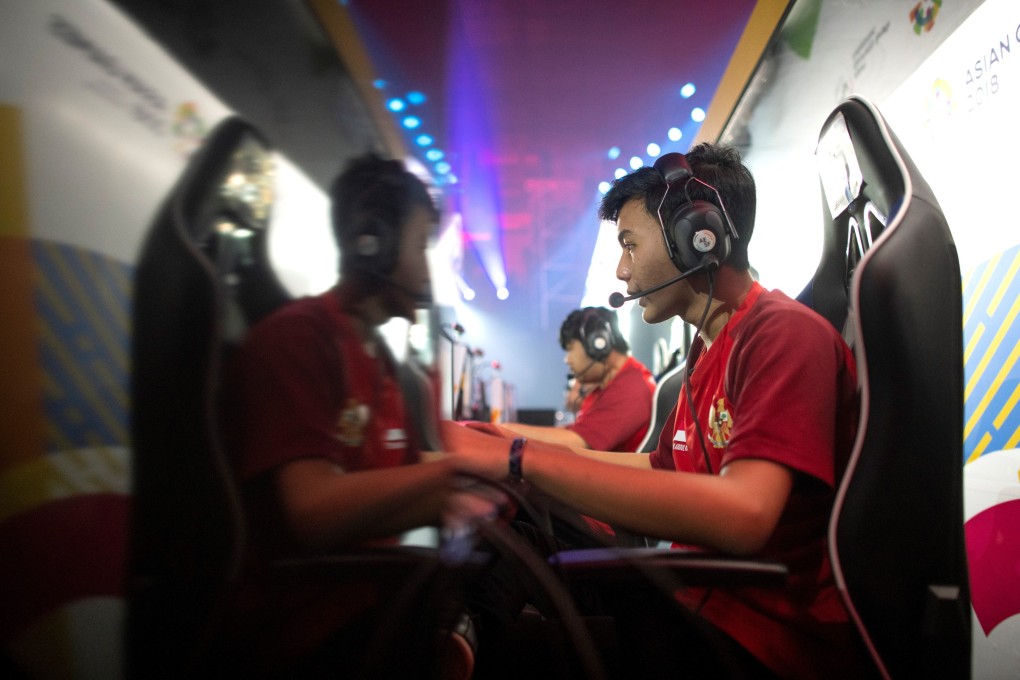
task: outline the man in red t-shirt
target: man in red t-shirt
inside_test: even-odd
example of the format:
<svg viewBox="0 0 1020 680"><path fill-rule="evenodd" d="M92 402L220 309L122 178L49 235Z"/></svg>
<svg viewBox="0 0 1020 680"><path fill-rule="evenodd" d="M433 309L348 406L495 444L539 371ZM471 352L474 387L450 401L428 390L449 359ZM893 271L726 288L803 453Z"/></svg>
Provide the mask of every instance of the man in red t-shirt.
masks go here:
<svg viewBox="0 0 1020 680"><path fill-rule="evenodd" d="M378 328L393 317L413 319L417 304L431 296L426 249L439 217L426 186L399 162L368 155L352 161L332 186L333 226L340 253L340 277L336 286L322 294L292 302L251 328L231 367L232 424L236 468L249 512L251 541L260 558L290 557L396 541L400 533L424 525L438 525L443 517L492 513L492 503L457 490L455 461L444 457L424 462L412 439L413 427L398 386L396 365ZM242 605L255 635L249 648L264 655L266 665L292 663L330 638L335 674L356 673L358 656L372 640L384 594L375 579L363 578L343 582L324 571L324 579L295 581L285 588L255 581Z"/></svg>
<svg viewBox="0 0 1020 680"><path fill-rule="evenodd" d="M568 446L607 451L635 451L646 435L649 426L655 383L650 371L629 353L630 346L620 333L615 312L604 308L588 307L570 312L560 327L560 345L566 351L565 360L573 377L580 385L580 404L573 423L564 427L551 427L514 423L503 424L502 428L510 433Z"/></svg>
<svg viewBox="0 0 1020 680"><path fill-rule="evenodd" d="M688 362L688 381L652 455L591 451L534 441L499 444L483 430L445 424L445 442L479 472L497 477L511 471L546 493L588 515L676 545L781 561L790 568L788 583L780 588L723 587L679 590L674 598L687 606L679 613L657 606L660 616L618 608L608 613L641 627L636 637L628 626L619 626L628 667L681 675L802 678L861 677L868 666L834 582L827 547L827 525L835 491L852 447L857 415L856 373L853 356L836 330L811 310L776 291L766 291L750 275L747 251L755 215L755 182L735 149L702 143L685 156L674 153L617 180L601 202L600 217L616 223L621 254L616 273L631 297L639 297L645 322L658 323L679 317L698 329ZM604 590L603 602L621 598L617 588Z"/></svg>

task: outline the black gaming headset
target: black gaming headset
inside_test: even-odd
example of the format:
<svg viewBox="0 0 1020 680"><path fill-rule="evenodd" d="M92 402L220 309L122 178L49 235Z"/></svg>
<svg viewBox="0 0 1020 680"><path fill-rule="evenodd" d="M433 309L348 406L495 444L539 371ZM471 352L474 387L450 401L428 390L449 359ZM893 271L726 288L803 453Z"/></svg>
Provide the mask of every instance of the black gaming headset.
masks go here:
<svg viewBox="0 0 1020 680"><path fill-rule="evenodd" d="M353 217L354 225L350 242L352 249L350 262L355 270L366 272L383 277L389 277L396 268L398 256L399 240L399 225L393 225L381 215L383 211L376 203L384 198L386 187L392 188L395 182L387 178L380 178L379 185L369 192L359 203L357 211Z"/></svg>
<svg viewBox="0 0 1020 680"><path fill-rule="evenodd" d="M605 361L614 347L613 331L610 322L604 318L595 308L585 309L578 330L578 334L588 357L597 362Z"/></svg>
<svg viewBox="0 0 1020 680"><path fill-rule="evenodd" d="M731 252L731 240L740 238L727 212L717 189L694 176L686 157L679 152L664 154L656 160L653 167L660 173L667 186L657 210L657 214L671 261L682 273L706 265L706 257L710 255L716 259L716 266L723 263ZM680 182L687 199L664 217L662 210L667 195ZM717 203L701 200L692 200L689 191L690 182L696 182L713 192Z"/></svg>

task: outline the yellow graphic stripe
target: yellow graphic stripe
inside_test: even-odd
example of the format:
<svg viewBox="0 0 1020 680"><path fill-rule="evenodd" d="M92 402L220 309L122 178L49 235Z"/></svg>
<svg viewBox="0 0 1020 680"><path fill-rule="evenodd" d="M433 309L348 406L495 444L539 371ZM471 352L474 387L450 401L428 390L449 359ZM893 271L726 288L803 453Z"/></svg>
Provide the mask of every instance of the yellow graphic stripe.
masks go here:
<svg viewBox="0 0 1020 680"><path fill-rule="evenodd" d="M983 323L979 323L965 349L964 354L964 361L965 365L969 361L970 357L983 336L986 328Z"/></svg>
<svg viewBox="0 0 1020 680"><path fill-rule="evenodd" d="M1017 448L1018 444L1020 444L1020 427L1019 425L1003 448L1005 450Z"/></svg>
<svg viewBox="0 0 1020 680"><path fill-rule="evenodd" d="M120 331L127 333L130 322L128 311L116 293L126 294L130 285L125 276L117 277L115 284L119 285L119 291L111 289L106 273L119 272L121 267L112 266L106 268L101 272L97 267L95 258L83 252L79 260L92 282L91 290L97 293L101 299L104 308L108 310ZM115 343L115 347L121 348L121 343Z"/></svg>
<svg viewBox="0 0 1020 680"><path fill-rule="evenodd" d="M968 458L968 463L978 459L985 451L992 439L991 433L986 432L972 453Z"/></svg>
<svg viewBox="0 0 1020 680"><path fill-rule="evenodd" d="M1011 284L1020 268L1020 251L1019 249L1003 279L1003 285L1000 285L987 310L987 315L992 318L997 310L999 304L1009 289Z"/></svg>
<svg viewBox="0 0 1020 680"><path fill-rule="evenodd" d="M1001 253L996 253L991 259L985 267L976 288L972 293L968 304L964 311L963 317L964 327L968 323L969 319L982 295L1001 258Z"/></svg>
<svg viewBox="0 0 1020 680"><path fill-rule="evenodd" d="M122 388L115 385L107 385L103 390L97 390L97 386L85 375L77 364L74 358L62 344L51 328L45 327L43 331L43 342L60 364L64 372L75 385L79 391L94 408L97 415L104 423L115 437L117 441L128 442L128 433L116 416L106 406L104 395L114 394Z"/></svg>
<svg viewBox="0 0 1020 680"><path fill-rule="evenodd" d="M129 453L126 448L108 447L107 446L64 451L40 457L30 462L12 468L0 474L0 522L18 514L46 503L86 493L128 493L130 482L130 464Z"/></svg>
<svg viewBox="0 0 1020 680"><path fill-rule="evenodd" d="M1009 416L1020 398L1020 382L1018 384L994 420L993 423L996 430L1000 429L1005 421Z"/></svg>
<svg viewBox="0 0 1020 680"><path fill-rule="evenodd" d="M1020 298L1017 298L991 341L989 346L981 360L974 370L965 388L965 398L969 398L971 393L979 381L1001 344L1003 339L1008 332L1020 308ZM1010 286L1010 281L1003 281L1002 287Z"/></svg>
<svg viewBox="0 0 1020 680"><path fill-rule="evenodd" d="M972 414L965 427L964 437L968 437L1009 374L1020 356L1020 345L1015 345L995 377L991 385ZM965 394L968 396L996 350L1009 330L1020 309L1020 297L1014 301L1013 306L993 340L992 344L974 375L968 383Z"/></svg>
<svg viewBox="0 0 1020 680"><path fill-rule="evenodd" d="M94 301L86 292L94 290L94 286L86 285L77 278L73 270L65 258L61 249L54 244L46 244L48 261L52 263L54 268L65 282L65 289L69 290L78 307L88 320L88 326L96 332L114 360L122 370L126 371L128 367L128 362L125 349L119 341L113 336L108 327L108 323L103 319ZM121 322L126 326L126 321Z"/></svg>
<svg viewBox="0 0 1020 680"><path fill-rule="evenodd" d="M42 412L42 391L37 342L37 318L33 301L34 264L31 255L29 238L30 228L23 142L24 137L21 113L18 108L0 104L0 292L0 402L3 406L0 416L0 471L42 455L44 450L44 420Z"/></svg>

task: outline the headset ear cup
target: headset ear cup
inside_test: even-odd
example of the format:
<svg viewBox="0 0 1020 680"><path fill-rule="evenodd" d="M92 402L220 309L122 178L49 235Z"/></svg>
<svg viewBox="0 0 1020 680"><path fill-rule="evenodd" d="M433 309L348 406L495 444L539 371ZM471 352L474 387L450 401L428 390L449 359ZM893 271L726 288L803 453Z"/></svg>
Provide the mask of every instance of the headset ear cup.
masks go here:
<svg viewBox="0 0 1020 680"><path fill-rule="evenodd" d="M589 338L588 344L586 350L590 358L597 361L601 361L608 357L610 346L608 339L603 332L596 330Z"/></svg>
<svg viewBox="0 0 1020 680"><path fill-rule="evenodd" d="M389 276L395 270L397 257L397 242L395 230L385 221L377 217L366 216L352 243L354 251L354 261L357 269L382 276Z"/></svg>
<svg viewBox="0 0 1020 680"><path fill-rule="evenodd" d="M688 271L703 264L706 255L712 254L721 265L730 254L730 239L725 226L725 219L720 209L712 203L705 201L694 201L680 206L670 215L668 232L671 236L676 253L671 252L671 259L680 271Z"/></svg>
<svg viewBox="0 0 1020 680"><path fill-rule="evenodd" d="M607 359L613 348L612 329L609 322L589 310L583 318L579 331L587 356L594 361L603 361Z"/></svg>

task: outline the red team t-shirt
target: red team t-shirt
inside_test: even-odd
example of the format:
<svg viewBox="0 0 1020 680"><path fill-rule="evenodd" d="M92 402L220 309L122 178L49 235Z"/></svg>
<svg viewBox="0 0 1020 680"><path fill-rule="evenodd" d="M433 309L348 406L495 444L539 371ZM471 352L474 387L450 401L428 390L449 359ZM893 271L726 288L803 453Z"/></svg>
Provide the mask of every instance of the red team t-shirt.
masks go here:
<svg viewBox="0 0 1020 680"><path fill-rule="evenodd" d="M326 458L348 471L390 467L418 460L418 453L411 448L402 397L389 356L374 356L358 334L351 319L344 311L335 289L321 295L297 300L253 328L243 347L244 378L244 424L238 470L242 480L248 480L293 459L316 457Z"/></svg>
<svg viewBox="0 0 1020 680"><path fill-rule="evenodd" d="M655 386L654 378L645 366L632 357L628 357L624 365L613 379L605 388L597 388L586 395L578 412L575 423L567 427L583 438L589 449L603 451L635 451L646 435L651 417L651 407Z"/></svg>
<svg viewBox="0 0 1020 680"><path fill-rule="evenodd" d="M234 463L249 512L251 541L258 555L271 559L302 554L302 548L290 537L277 502L272 472L285 463L306 457L329 460L347 472L397 466L420 459L409 435L404 404L390 356L376 356L362 341L335 288L321 295L296 300L253 327L230 367ZM380 596L375 579L350 579L341 581L324 569L320 578L262 581L257 570L246 583L237 619L242 630L248 626L250 647L264 655L266 667L304 654L378 604ZM395 543L396 537L373 543Z"/></svg>
<svg viewBox="0 0 1020 680"><path fill-rule="evenodd" d="M835 586L827 549L827 525L837 483L853 445L858 403L855 365L851 351L827 321L778 291L767 292L756 282L746 299L708 349L698 337L690 352L690 389L701 430L699 434L683 391L663 433L651 458L653 467L708 474L702 446L703 439L713 475L730 462L745 458L770 460L796 471L791 497L769 542L756 557L785 563L791 571L785 588L688 588L677 597L732 637L783 678L852 676L860 670L855 634Z"/></svg>

